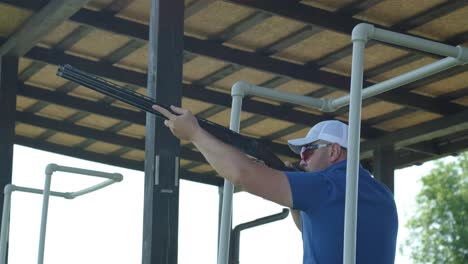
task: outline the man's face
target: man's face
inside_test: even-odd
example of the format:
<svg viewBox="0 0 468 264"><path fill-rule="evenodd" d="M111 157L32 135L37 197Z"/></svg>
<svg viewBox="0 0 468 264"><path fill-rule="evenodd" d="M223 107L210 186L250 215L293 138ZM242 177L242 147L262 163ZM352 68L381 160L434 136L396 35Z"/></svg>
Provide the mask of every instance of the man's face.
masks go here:
<svg viewBox="0 0 468 264"><path fill-rule="evenodd" d="M331 165L330 160L330 156L329 149L332 144L325 142L316 141L310 144L304 146L301 151L301 157L300 166L306 171L310 172L321 171L327 168Z"/></svg>

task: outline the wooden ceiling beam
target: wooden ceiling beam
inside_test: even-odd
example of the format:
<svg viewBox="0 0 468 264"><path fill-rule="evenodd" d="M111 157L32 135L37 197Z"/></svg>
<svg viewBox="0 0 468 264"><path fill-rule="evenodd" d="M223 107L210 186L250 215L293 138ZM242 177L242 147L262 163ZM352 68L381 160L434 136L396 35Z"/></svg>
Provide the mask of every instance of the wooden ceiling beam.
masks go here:
<svg viewBox="0 0 468 264"><path fill-rule="evenodd" d="M352 2L351 3L344 6L338 9L337 12L342 15L350 16L351 17L355 15L384 1L385 0L364 0L360 1Z"/></svg>

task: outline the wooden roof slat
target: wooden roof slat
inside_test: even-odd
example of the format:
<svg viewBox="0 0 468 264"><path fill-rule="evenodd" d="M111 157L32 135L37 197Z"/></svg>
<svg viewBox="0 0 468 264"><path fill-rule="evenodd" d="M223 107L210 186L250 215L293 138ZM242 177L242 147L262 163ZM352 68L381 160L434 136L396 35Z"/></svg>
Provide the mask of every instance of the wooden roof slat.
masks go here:
<svg viewBox="0 0 468 264"><path fill-rule="evenodd" d="M0 56L7 55L12 55L21 56L37 44L43 36L44 36L51 30L66 20L72 15L78 11L81 7L85 5L88 0L77 0L72 2L60 0L51 0L46 5L33 15L12 35L8 39L0 48Z"/></svg>
<svg viewBox="0 0 468 264"><path fill-rule="evenodd" d="M408 52L401 49L394 48L389 46L378 43L378 44L367 47L364 52L365 55L364 60L364 72L380 65L385 65L386 62L392 61L396 58L400 58L408 54ZM341 59L329 64L324 65L323 69L335 71L346 76L350 76L351 72L351 68L352 54L349 55ZM368 78L366 73L366 79Z"/></svg>
<svg viewBox="0 0 468 264"><path fill-rule="evenodd" d="M468 96L468 86L465 87L448 93L442 94L438 99L450 101L453 100L467 96Z"/></svg>
<svg viewBox="0 0 468 264"><path fill-rule="evenodd" d="M184 19L186 19L196 14L202 10L207 6L216 1L218 0L197 0L187 6L186 7L184 11Z"/></svg>
<svg viewBox="0 0 468 264"><path fill-rule="evenodd" d="M229 27L222 32L218 34L209 37L211 41L212 40L223 42L229 40L242 33L257 25L259 23L271 17L272 17L272 15L264 12L258 11L237 23Z"/></svg>
<svg viewBox="0 0 468 264"><path fill-rule="evenodd" d="M63 39L58 43L53 46L55 49L62 50L66 50L73 46L74 44L85 37L91 33L96 30L94 28L86 25L80 25L75 29L74 29L72 33L69 34Z"/></svg>
<svg viewBox="0 0 468 264"><path fill-rule="evenodd" d="M239 71L242 68L238 65L234 65L230 64L206 76L201 79L193 81L194 84L202 86L208 86L226 77L227 76Z"/></svg>
<svg viewBox="0 0 468 264"><path fill-rule="evenodd" d="M35 139L42 141L45 141L57 144L68 146L75 146L81 144L82 142L87 140L88 139L72 134L57 132L52 130L49 130L44 133Z"/></svg>
<svg viewBox="0 0 468 264"><path fill-rule="evenodd" d="M56 77L55 71L56 73L56 68L54 65L46 64L45 66L41 68L33 75L24 82L29 83L30 83L47 90L55 90L67 83L68 81L64 79L57 76Z"/></svg>
<svg viewBox="0 0 468 264"><path fill-rule="evenodd" d="M28 20L33 13L33 10L17 8L16 6L7 4L8 5L0 4L0 12L3 14L0 17L0 36L6 37L12 34L26 21Z"/></svg>
<svg viewBox="0 0 468 264"><path fill-rule="evenodd" d="M77 40L69 47L66 52L71 53L82 55L98 60L100 60L108 56L114 52L125 46L130 40L127 36L120 35L114 34L110 32L99 30L94 29L83 37Z"/></svg>
<svg viewBox="0 0 468 264"><path fill-rule="evenodd" d="M455 10L452 12L445 15L432 20L413 29L408 32L436 40L443 40L460 33L466 32L468 29L468 23L464 23L454 24L453 21L466 21L466 17L468 17L468 5Z"/></svg>
<svg viewBox="0 0 468 264"><path fill-rule="evenodd" d="M236 24L245 19L247 19L256 12L255 10L234 4L224 1L215 1L199 12L195 15L184 20L184 33L191 35L199 36L201 38L209 38L217 35L232 27L236 27Z"/></svg>
<svg viewBox="0 0 468 264"><path fill-rule="evenodd" d="M121 61L121 60L142 47L147 43L137 39L132 39L125 44L112 52L106 56L103 60L111 64L117 63Z"/></svg>
<svg viewBox="0 0 468 264"><path fill-rule="evenodd" d="M16 122L15 129L15 134L17 135L24 136L30 138L35 138L41 134L46 130L43 128L32 126L31 125L18 122Z"/></svg>
<svg viewBox="0 0 468 264"><path fill-rule="evenodd" d="M244 31L228 41L223 45L247 51L255 51L278 41L289 35L291 32L295 32L304 27L303 23L290 19L269 14L261 11L256 11L268 15L267 19L254 25L248 30Z"/></svg>
<svg viewBox="0 0 468 264"><path fill-rule="evenodd" d="M212 59L202 56L198 56L191 54L194 58L189 61L183 65L183 81L191 83L197 81L205 83L202 79L207 79L207 83L211 76L217 72L227 67L234 67L229 64L218 60ZM190 54L189 52L185 54Z"/></svg>
<svg viewBox="0 0 468 264"><path fill-rule="evenodd" d="M464 65L455 67L449 69L412 83L408 85L406 85L404 89L412 90L414 92L419 92L423 91L430 90L430 87L425 86L434 86L434 84L444 82L448 79L452 79L454 77L459 77L468 72L468 65ZM444 90L438 89L442 91L438 92L442 94L445 92L443 91L449 92L459 88L462 84L464 78L460 79L462 80L457 81L455 87L450 87ZM435 94L430 94L433 96Z"/></svg>
<svg viewBox="0 0 468 264"><path fill-rule="evenodd" d="M467 5L468 5L468 0L459 0L455 1L448 1L441 3L426 10L422 12L415 16L400 21L391 27L400 31L407 31L415 28L437 18L441 17Z"/></svg>
<svg viewBox="0 0 468 264"><path fill-rule="evenodd" d="M38 61L32 61L32 63L27 66L23 71L21 71L17 79L23 82L24 82L30 78L34 75L40 70L47 65L46 63Z"/></svg>
<svg viewBox="0 0 468 264"><path fill-rule="evenodd" d="M411 108L408 108L404 107L406 108L401 108L394 111L389 112L366 120L366 123L368 123L371 125L377 125L380 123L386 122L386 121L394 119L401 116L408 115L408 114L416 112L416 110Z"/></svg>
<svg viewBox="0 0 468 264"><path fill-rule="evenodd" d="M298 43L304 40L321 31L323 29L313 26L307 25L302 28L286 36L267 46L257 49L256 51L261 54L267 56L273 55L273 54L285 49Z"/></svg>
<svg viewBox="0 0 468 264"><path fill-rule="evenodd" d="M429 0L419 1L393 0L386 0L356 15L355 17L362 20L368 21L372 23L379 24L387 26L391 26L400 21L413 17L447 0Z"/></svg>

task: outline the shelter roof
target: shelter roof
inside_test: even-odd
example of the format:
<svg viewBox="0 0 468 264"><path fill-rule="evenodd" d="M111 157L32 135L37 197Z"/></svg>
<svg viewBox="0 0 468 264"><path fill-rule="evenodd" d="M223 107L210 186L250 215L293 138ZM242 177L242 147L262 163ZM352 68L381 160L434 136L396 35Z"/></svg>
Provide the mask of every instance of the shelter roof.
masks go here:
<svg viewBox="0 0 468 264"><path fill-rule="evenodd" d="M337 98L349 92L352 51L350 33L355 25L362 22L372 23L377 27L454 45L468 46L468 0L448 1L439 0L417 1L393 0L336 1L224 0L185 0L185 20L182 106L190 109L198 116L228 127L230 111L230 86L239 80L283 91L323 98ZM55 76L59 64L70 64L145 94L148 45L149 0L92 0L73 15L48 31L21 56L18 69L19 83L17 102L15 143L99 162L142 170L144 159L145 115L132 107ZM396 149L396 167L400 168L466 150L468 146L468 66L459 66L363 101L362 113L362 158L364 163L372 165L372 149L393 144ZM286 139L304 136L309 127L318 121L332 118L347 121L347 108L328 113L264 99L252 97L245 100L241 120L241 133L273 143L272 148L283 160L298 161L286 145ZM366 87L438 60L438 56L382 43L371 41L366 45L364 78ZM26 0L1 0L0 5L0 41L4 44L20 33L31 19L47 6L48 1ZM219 185L219 180L199 152L186 142L182 142L181 157L182 176ZM33 34L47 25L37 25L28 33Z"/></svg>

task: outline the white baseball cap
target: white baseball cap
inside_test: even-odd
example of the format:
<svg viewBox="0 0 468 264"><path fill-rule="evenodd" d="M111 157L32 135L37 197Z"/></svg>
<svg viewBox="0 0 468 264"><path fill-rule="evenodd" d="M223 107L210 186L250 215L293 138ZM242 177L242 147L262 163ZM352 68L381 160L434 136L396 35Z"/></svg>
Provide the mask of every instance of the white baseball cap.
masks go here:
<svg viewBox="0 0 468 264"><path fill-rule="evenodd" d="M345 148L347 148L348 126L342 122L335 120L326 120L328 121L323 121L316 124L312 127L304 138L300 138L296 139L288 140L288 144L292 151L300 155L300 153L302 146L309 144L318 140L323 140L332 143L336 143Z"/></svg>

